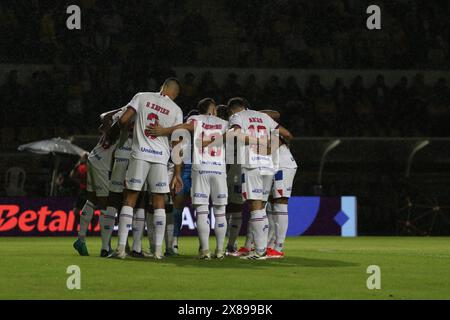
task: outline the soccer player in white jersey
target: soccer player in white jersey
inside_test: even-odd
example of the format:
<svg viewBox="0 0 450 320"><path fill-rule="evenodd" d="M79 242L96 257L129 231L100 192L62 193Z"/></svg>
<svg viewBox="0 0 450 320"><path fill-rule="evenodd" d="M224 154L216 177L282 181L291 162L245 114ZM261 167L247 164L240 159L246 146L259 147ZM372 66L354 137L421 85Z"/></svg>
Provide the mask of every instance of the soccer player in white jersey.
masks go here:
<svg viewBox="0 0 450 320"><path fill-rule="evenodd" d="M110 117L103 117L100 129L103 133L98 143L89 154L87 164L88 168L87 177L87 200L81 211L80 220L80 228L78 234L78 239L74 242L73 247L77 250L80 255L85 256L89 255L86 243L86 234L94 213L95 209L99 209L103 216L106 212L106 207L109 191L109 174L111 170L112 157L116 146L119 132L118 127L114 126Z"/></svg>
<svg viewBox="0 0 450 320"><path fill-rule="evenodd" d="M131 225L133 218L133 209L136 204L139 193L146 182L151 193L154 212L155 252L154 257L162 260L162 244L164 236L166 222L165 203L165 194L169 193L171 187L178 192L182 188L181 169L182 163L175 163L174 177L170 183L168 179L167 165L170 157L170 144L168 138L152 136L149 132L150 128L157 125L164 127L174 126L182 123L183 117L182 111L174 101L178 96L180 89L180 85L177 79L169 78L163 84L160 92L149 92L136 94L128 105L128 109L122 116L119 121L121 128L125 128L135 116L135 122L131 157L126 176L126 188L124 200L119 219L119 241L117 249L114 255L120 258L126 258L125 246L128 235L128 229Z"/></svg>
<svg viewBox="0 0 450 320"><path fill-rule="evenodd" d="M242 191L243 199L248 202L250 211L249 227L255 244L255 251L241 258L252 260L262 260L266 259L266 248L268 240L268 222L265 207L271 189L273 176L275 168L272 159L269 148L263 148L253 145L241 146L239 152L244 155L240 157L242 177ZM293 137L289 131L282 127L265 113L247 109L245 100L241 98L233 98L228 102L228 106L232 114L229 123L234 133L238 135L242 133L258 139L270 139L271 133L277 130L280 136L288 141Z"/></svg>
<svg viewBox="0 0 450 320"><path fill-rule="evenodd" d="M114 227L116 214L120 210L123 199L123 195L126 173L131 155L131 151L134 123L134 118L126 129L120 132L120 138L114 153L114 161L109 186L109 193L106 210L100 217L100 221L102 242L101 256L105 257L112 253L110 243L111 237ZM143 257L142 250L141 240L145 225L145 214L146 192L142 192L137 204L132 225L133 237L133 249L130 253L135 257ZM105 117L111 117L113 123L117 123L120 118L127 109L127 106L104 114Z"/></svg>
<svg viewBox="0 0 450 320"><path fill-rule="evenodd" d="M224 259L224 250L223 250L227 227L227 222L225 213L225 209L227 204L228 193L226 177L226 172L225 151L223 142L217 146L202 146L202 141L212 141L215 137L222 138L225 134L228 128L228 122L217 117L217 109L215 101L209 98L205 98L199 102L197 107L200 114L189 117L185 124L163 129L155 128L149 132L157 134L169 135L176 130L180 130L184 129L194 133L194 145L192 171L192 180L191 199L196 211L197 227L200 242L199 259L210 260L211 258L209 247L209 242L210 226L208 221L209 207L210 199L213 205L215 221L214 231L216 238L216 248L214 257L220 259Z"/></svg>

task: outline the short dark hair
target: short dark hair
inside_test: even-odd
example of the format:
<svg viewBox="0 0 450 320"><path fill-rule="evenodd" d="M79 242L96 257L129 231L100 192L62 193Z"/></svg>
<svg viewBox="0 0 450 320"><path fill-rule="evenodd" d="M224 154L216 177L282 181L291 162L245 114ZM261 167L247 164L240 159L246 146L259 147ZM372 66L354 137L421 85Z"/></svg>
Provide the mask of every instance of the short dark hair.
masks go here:
<svg viewBox="0 0 450 320"><path fill-rule="evenodd" d="M163 84L163 87L166 87L171 85L175 83L179 87L181 87L180 82L177 78L173 77L170 77L166 79Z"/></svg>
<svg viewBox="0 0 450 320"><path fill-rule="evenodd" d="M236 98L232 98L229 100L227 105L230 110L234 110L233 109L242 107L247 108L248 103L247 102L244 98L238 97L234 97Z"/></svg>
<svg viewBox="0 0 450 320"><path fill-rule="evenodd" d="M206 114L210 105L212 104L216 105L216 102L211 98L205 98L201 100L200 100L197 105L197 109L199 110L200 114Z"/></svg>
<svg viewBox="0 0 450 320"><path fill-rule="evenodd" d="M226 105L218 105L217 108L217 116L222 119L228 121L229 117L229 110Z"/></svg>

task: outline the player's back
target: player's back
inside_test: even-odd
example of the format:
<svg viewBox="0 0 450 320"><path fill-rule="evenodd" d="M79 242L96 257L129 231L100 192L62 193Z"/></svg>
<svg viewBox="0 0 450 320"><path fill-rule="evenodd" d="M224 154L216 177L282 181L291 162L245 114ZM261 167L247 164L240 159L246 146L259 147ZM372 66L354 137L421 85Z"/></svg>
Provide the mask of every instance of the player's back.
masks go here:
<svg viewBox="0 0 450 320"><path fill-rule="evenodd" d="M247 109L230 116L230 127L236 126L241 129L242 132L256 138L261 138L270 136L271 131L278 128L278 123L274 121L271 117L264 113L253 110ZM257 151L257 146L247 146L238 151L241 153L240 158L243 166L249 168L262 167L273 168L272 155L264 155ZM245 159L242 153L245 149Z"/></svg>
<svg viewBox="0 0 450 320"><path fill-rule="evenodd" d="M226 171L225 148L223 144L206 148L198 148L194 142L194 159L193 170L209 170L225 172ZM213 139L216 137L224 135L228 129L228 122L215 116L209 115L196 115L189 118L187 122L194 121L195 124L194 139L203 139L208 140Z"/></svg>
<svg viewBox="0 0 450 320"><path fill-rule="evenodd" d="M168 97L160 93L147 92L145 93L138 93L129 104L137 112L134 127L132 154L134 158L157 163L167 163L170 157L170 145L168 137L157 137L150 135L148 128L157 126L166 127L171 127L182 123L183 116L182 111L175 102Z"/></svg>

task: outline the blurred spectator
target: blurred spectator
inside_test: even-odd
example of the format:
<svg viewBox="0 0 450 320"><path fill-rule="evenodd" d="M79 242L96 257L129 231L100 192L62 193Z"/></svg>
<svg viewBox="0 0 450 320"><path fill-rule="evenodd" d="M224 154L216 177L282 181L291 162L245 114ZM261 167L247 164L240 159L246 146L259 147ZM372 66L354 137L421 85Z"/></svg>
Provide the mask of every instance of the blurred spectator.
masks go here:
<svg viewBox="0 0 450 320"><path fill-rule="evenodd" d="M221 92L225 100L227 100L231 98L236 96L240 96L243 94L242 89L242 88L237 81L238 77L235 73L230 73L225 81L225 82L222 88L221 87Z"/></svg>

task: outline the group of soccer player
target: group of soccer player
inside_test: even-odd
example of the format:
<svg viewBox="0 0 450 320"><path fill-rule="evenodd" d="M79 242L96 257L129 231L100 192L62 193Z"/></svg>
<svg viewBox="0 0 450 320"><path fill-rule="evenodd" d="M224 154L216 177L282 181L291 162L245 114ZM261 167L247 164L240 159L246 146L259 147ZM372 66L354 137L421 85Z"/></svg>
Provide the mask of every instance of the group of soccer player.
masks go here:
<svg viewBox="0 0 450 320"><path fill-rule="evenodd" d="M297 166L288 146L293 137L289 131L277 123L280 115L277 111L252 111L244 98L233 98L225 105L218 106L212 98L201 99L196 110L191 111L183 123L183 112L174 101L180 93L180 85L177 79L169 78L163 84L160 92L137 93L125 107L102 114L100 130L103 135L88 157L87 200L81 211L79 235L73 246L82 255L89 255L86 243L86 235L95 210L100 210L100 226L102 241L101 256L123 258L128 256L161 259L165 256L178 254L179 237L182 224L182 215L186 200L190 198L195 211L197 229L199 240L199 258L205 260L222 259L226 256L239 256L244 259L255 260L284 257L283 249L288 225L288 200L290 196ZM242 224L243 203L247 203L250 214L245 245L238 249L237 240ZM209 245L210 227L210 207L214 218L215 250L211 256ZM117 215L119 219L118 226L118 244L116 250L111 249L111 238ZM149 239L149 252L142 249L142 238L146 225ZM131 228L133 237L132 249L128 245L128 236ZM165 241L165 252L161 249ZM227 234L229 242L225 245Z"/></svg>

